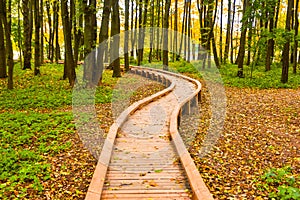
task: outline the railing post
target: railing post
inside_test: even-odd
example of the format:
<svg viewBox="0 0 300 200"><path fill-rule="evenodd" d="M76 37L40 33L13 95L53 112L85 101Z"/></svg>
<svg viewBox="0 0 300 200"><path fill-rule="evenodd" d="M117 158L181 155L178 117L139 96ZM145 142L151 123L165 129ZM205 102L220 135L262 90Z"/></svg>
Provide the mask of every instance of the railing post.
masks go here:
<svg viewBox="0 0 300 200"><path fill-rule="evenodd" d="M191 109L191 113L195 113L195 109L196 111L198 107L198 100L197 102L198 96L197 94L196 96L194 96L191 100L191 105L190 103Z"/></svg>
<svg viewBox="0 0 300 200"><path fill-rule="evenodd" d="M198 97L198 102L201 102L201 89L197 95Z"/></svg>
<svg viewBox="0 0 300 200"><path fill-rule="evenodd" d="M161 75L158 75L158 82L162 83L160 82L162 82L162 78Z"/></svg>
<svg viewBox="0 0 300 200"><path fill-rule="evenodd" d="M180 126L181 120L182 111L180 108L180 110L177 117L177 128L181 127Z"/></svg>
<svg viewBox="0 0 300 200"><path fill-rule="evenodd" d="M145 71L142 71L142 76L145 77L146 77L146 75Z"/></svg>
<svg viewBox="0 0 300 200"><path fill-rule="evenodd" d="M166 78L164 77L162 77L162 83L165 87L166 85Z"/></svg>

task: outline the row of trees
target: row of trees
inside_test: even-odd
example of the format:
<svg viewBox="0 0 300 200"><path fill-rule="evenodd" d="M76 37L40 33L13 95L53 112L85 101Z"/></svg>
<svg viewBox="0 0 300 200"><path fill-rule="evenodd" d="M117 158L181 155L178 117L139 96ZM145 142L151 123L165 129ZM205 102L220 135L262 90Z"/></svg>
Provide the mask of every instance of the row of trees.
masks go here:
<svg viewBox="0 0 300 200"><path fill-rule="evenodd" d="M40 74L40 66L46 59L52 62L59 62L63 50L64 64L65 68L63 78L68 79L71 86L75 84L75 68L79 60L83 60L88 54L94 54L86 59L86 71L84 77L93 85L98 84L99 77L93 75L95 70L101 71L110 57L118 58L110 63L110 68L114 70L113 77L121 76L120 69L119 48L110 48L110 46L117 47L124 42L124 56L125 70L128 70L130 57L136 56L139 65L147 58L150 63L154 60L162 60L166 70L169 60L179 60L179 55L170 54L168 50L175 52L183 52L183 56L188 62L192 59L201 60L203 68L212 67L211 57L217 67L229 62L237 64L239 69L237 76L244 77L243 69L244 65L265 65L266 72L270 70L274 61L282 63L282 82L287 82L289 64L293 62L293 72L297 73L297 64L300 60L298 52L299 6L299 0L241 0L199 0L195 1L187 0L126 0L119 2L119 0L106 0L102 1L92 0L0 0L0 78L7 77L7 67L8 65L9 88L13 88L13 49L20 51L20 60L23 69L34 68L34 75ZM130 35L126 31L141 29L147 27L158 27L175 30L173 34L157 29L152 30L150 36L150 50L144 50L145 31L134 31ZM125 37L124 41L117 37L107 43L97 51L93 51L97 44L104 42L111 36L117 35L125 30ZM194 39L191 44L184 35ZM175 32L182 32L181 37ZM92 70L89 66L93 66Z"/></svg>

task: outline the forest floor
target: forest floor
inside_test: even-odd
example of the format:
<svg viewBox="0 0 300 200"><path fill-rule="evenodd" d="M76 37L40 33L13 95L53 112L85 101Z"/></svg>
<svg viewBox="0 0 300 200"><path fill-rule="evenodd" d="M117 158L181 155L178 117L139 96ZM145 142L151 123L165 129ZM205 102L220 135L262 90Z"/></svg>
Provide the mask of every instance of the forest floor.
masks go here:
<svg viewBox="0 0 300 200"><path fill-rule="evenodd" d="M96 161L90 153L84 147L75 129L72 111L72 90L68 89L67 82L57 81L60 77L62 68L55 66L45 66L47 73L42 68L42 77L33 77L31 71L19 71L16 80L16 88L13 92L5 90L5 80L0 80L0 99L2 103L0 109L0 199L83 199L86 193L96 165ZM197 136L190 151L196 163L205 182L216 199L266 199L278 192L299 194L299 189L300 170L300 89L250 89L231 87L226 86L227 104L226 117L223 132L214 149L204 158L199 158L198 153L210 123L211 112L208 92L204 86L202 94L200 123ZM96 105L101 128L107 131L113 121L110 94L117 80L110 80L100 89L99 100ZM130 99L131 103L154 93L163 88L159 85L150 82L141 87Z"/></svg>
<svg viewBox="0 0 300 200"><path fill-rule="evenodd" d="M284 184L284 180L272 183L268 183L262 178L268 169L275 168L282 168L286 169L285 175L294 177L299 180L300 170L300 106L300 89L245 89L226 87L227 103L227 111L223 134L219 139L214 150L203 158L198 158L198 151L209 126L210 112L208 96L205 90L202 94L202 102L201 121L197 137L194 142L193 148L190 150L203 178L205 182L216 199L268 199L269 193L276 192L279 185ZM83 148L76 135L74 139L74 148L53 165L60 169L61 163L67 163L66 170L70 172L68 176L58 172L59 176L52 180L50 186L52 192L49 191L49 196L60 198L65 198L67 192L73 193L74 190L81 193L86 191L96 162L91 158L87 160L88 154ZM110 104L99 104L97 108L99 112L100 121L106 122L102 128L108 128L112 121L112 116L108 114L110 109ZM140 98L149 95L149 90L153 90L149 84L149 88L144 88L140 92ZM72 181L80 178L82 182L80 184ZM299 181L295 186L299 188ZM87 175L82 177L82 172ZM288 166L292 169L284 168Z"/></svg>
<svg viewBox="0 0 300 200"><path fill-rule="evenodd" d="M194 146L191 151L194 159L205 182L216 199L268 199L269 195L277 195L278 187L283 185L288 186L292 181L293 189L300 188L300 98L300 89L243 89L231 87L226 87L227 103L226 117L223 132L216 145L213 151L203 158L199 158L198 153L210 122L210 118L209 95L205 89L202 98L201 122L199 127L198 136L194 142ZM298 191L291 191L295 199ZM270 174L270 168L277 168L277 171L272 170ZM296 179L293 183L293 178Z"/></svg>

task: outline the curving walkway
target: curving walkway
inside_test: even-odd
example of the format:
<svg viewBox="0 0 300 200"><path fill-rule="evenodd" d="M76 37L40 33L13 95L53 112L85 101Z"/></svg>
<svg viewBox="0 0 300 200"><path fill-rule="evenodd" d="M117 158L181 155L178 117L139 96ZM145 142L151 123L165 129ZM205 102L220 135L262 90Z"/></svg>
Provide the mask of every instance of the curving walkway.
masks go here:
<svg viewBox="0 0 300 200"><path fill-rule="evenodd" d="M175 111L179 108L182 114L191 112L192 106L197 106L197 101L199 86L190 79L172 73L143 68L132 68L132 72L164 83L168 88L161 92L131 106L132 110L122 113L116 126L109 131L114 133L107 140L106 148L102 151L93 179L86 197L86 199L201 199L213 199L206 187L183 145L182 141L178 136L177 130L172 130L173 123L177 126L178 115L181 115Z"/></svg>

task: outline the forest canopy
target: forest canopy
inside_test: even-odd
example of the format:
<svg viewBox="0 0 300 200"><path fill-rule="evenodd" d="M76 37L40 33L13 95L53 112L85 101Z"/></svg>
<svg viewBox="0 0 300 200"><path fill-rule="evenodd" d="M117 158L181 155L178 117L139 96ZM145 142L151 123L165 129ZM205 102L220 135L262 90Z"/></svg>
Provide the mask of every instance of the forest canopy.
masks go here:
<svg viewBox="0 0 300 200"><path fill-rule="evenodd" d="M249 66L252 72L258 66L264 66L265 71L269 71L276 66L281 65L281 83L288 83L289 65L292 69L292 73L296 74L300 58L298 45L299 37L299 1L295 0L199 0L195 1L187 0L115 0L111 1L83 0L1 0L0 15L0 77L5 79L8 75L8 88L13 89L13 67L15 62L20 62L22 69L34 69L34 75L40 75L40 66L46 62L64 63L65 67L63 79L69 79L69 84L73 87L76 76L75 69L79 61L83 61L100 43L106 41L107 45L97 51L97 59L88 61L97 67L93 70L102 71L104 67L104 63L110 63L109 68L114 70L113 77L120 77L120 63L124 63L126 72L129 68L129 63L140 65L145 62L153 62L162 61L166 70L169 61L183 59L189 62L193 60L201 60L203 68L210 68L212 64L219 68L224 67L229 63L238 65L236 76L241 78L245 77L244 66ZM142 30L149 27L163 28L173 30L171 34L155 28L150 35L150 48L144 48L145 36ZM97 85L99 77L88 77L91 75L85 74L85 78L90 80L90 84ZM124 39L107 40L111 37L125 32ZM115 45L122 46L124 54L116 48L110 48ZM110 62L109 59L114 56L118 58ZM178 33L188 36L183 39ZM186 42L186 38L191 38L192 42ZM179 52L178 56L170 52Z"/></svg>

